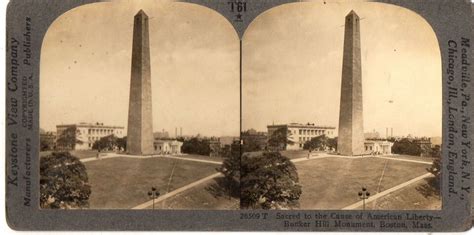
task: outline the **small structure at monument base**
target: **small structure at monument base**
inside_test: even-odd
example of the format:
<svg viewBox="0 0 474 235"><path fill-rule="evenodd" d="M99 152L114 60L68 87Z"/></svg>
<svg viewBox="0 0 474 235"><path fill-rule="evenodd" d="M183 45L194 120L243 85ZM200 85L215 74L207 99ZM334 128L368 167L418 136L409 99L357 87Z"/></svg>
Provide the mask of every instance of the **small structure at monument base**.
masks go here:
<svg viewBox="0 0 474 235"><path fill-rule="evenodd" d="M364 144L365 148L365 152L366 154L375 155L387 155L392 154L391 148L392 150L393 143L386 140L366 140Z"/></svg>
<svg viewBox="0 0 474 235"><path fill-rule="evenodd" d="M155 139L154 144L154 150L155 154L162 155L176 155L181 154L181 149L183 144L184 143L177 140L169 139Z"/></svg>

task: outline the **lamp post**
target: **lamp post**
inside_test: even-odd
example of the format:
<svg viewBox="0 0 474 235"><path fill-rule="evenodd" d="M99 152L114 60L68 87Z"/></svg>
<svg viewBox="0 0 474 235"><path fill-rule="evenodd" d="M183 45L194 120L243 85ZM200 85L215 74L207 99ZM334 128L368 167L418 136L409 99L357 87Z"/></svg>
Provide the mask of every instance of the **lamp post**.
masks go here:
<svg viewBox="0 0 474 235"><path fill-rule="evenodd" d="M362 191L359 191L358 196L359 194L360 199L364 200L363 201L363 210L365 210L365 200L369 198L370 194L370 192L368 192L366 187L362 187Z"/></svg>
<svg viewBox="0 0 474 235"><path fill-rule="evenodd" d="M160 195L159 191L155 188L157 187L153 187L152 186L151 191L148 192L148 196L152 199L153 203L152 202L153 206L152 204L153 211L155 208L155 199L157 199Z"/></svg>

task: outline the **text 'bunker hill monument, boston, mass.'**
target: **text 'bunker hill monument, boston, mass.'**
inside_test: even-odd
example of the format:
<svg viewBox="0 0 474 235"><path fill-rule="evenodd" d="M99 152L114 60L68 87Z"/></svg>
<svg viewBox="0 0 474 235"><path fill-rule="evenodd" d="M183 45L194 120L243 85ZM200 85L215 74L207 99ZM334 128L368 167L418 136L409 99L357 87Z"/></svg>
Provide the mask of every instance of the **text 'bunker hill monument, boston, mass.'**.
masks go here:
<svg viewBox="0 0 474 235"><path fill-rule="evenodd" d="M150 57L149 36L149 32L148 17L142 9L134 17L133 39L130 88L129 110L128 119L127 142L127 153L134 155L148 155L153 154L154 150L153 142L152 113L152 103Z"/></svg>
<svg viewBox="0 0 474 235"><path fill-rule="evenodd" d="M339 154L351 156L364 154L364 141L363 118L363 103L362 86L361 63L360 28L360 24L358 15L353 10L345 18L344 46L343 53L343 63L341 88L340 111L339 122L338 141L337 146Z"/></svg>

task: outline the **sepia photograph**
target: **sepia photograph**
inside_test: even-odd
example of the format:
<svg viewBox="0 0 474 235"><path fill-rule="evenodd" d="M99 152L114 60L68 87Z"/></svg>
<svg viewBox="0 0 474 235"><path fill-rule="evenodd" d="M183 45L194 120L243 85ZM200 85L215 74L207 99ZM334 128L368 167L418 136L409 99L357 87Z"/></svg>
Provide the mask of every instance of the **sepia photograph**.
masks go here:
<svg viewBox="0 0 474 235"><path fill-rule="evenodd" d="M473 4L465 1L397 0L303 0L87 0L40 1L10 0L6 9L5 50L5 225L16 231L217 231L354 232L459 232L471 229L474 197L471 192L472 93L471 78Z"/></svg>
<svg viewBox="0 0 474 235"><path fill-rule="evenodd" d="M440 177L442 110L441 56L436 34L424 18L408 9L388 4L367 2L330 4L322 1L287 4L273 8L259 15L246 29L242 42L242 116L241 209L366 210L441 210Z"/></svg>
<svg viewBox="0 0 474 235"><path fill-rule="evenodd" d="M238 172L240 152L239 136L240 120L239 39L232 26L226 19L214 11L198 5L168 1L112 1L114 2L87 4L73 9L58 17L49 28L44 38L41 51L40 102L40 208L45 209L206 209L231 210L239 208L239 177Z"/></svg>

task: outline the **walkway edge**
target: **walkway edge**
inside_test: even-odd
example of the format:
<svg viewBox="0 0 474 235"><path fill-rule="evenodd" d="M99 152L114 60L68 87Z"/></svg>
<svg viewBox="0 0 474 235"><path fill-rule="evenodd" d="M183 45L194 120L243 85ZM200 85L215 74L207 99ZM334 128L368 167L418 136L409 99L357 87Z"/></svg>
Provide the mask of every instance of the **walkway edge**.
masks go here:
<svg viewBox="0 0 474 235"><path fill-rule="evenodd" d="M393 187L384 191L374 195L365 201L366 204L384 196L388 194L403 188L422 179L426 178L432 175L431 173L427 173L423 175L422 175L410 180ZM352 210L364 205L362 200L355 203L345 207L340 210Z"/></svg>
<svg viewBox="0 0 474 235"><path fill-rule="evenodd" d="M194 182L177 189L166 194L160 196L158 199L154 200L155 204L171 197L186 190L196 186L207 181L222 175L221 173L216 173L211 175ZM149 201L141 204L130 209L145 209L153 205L153 199Z"/></svg>

